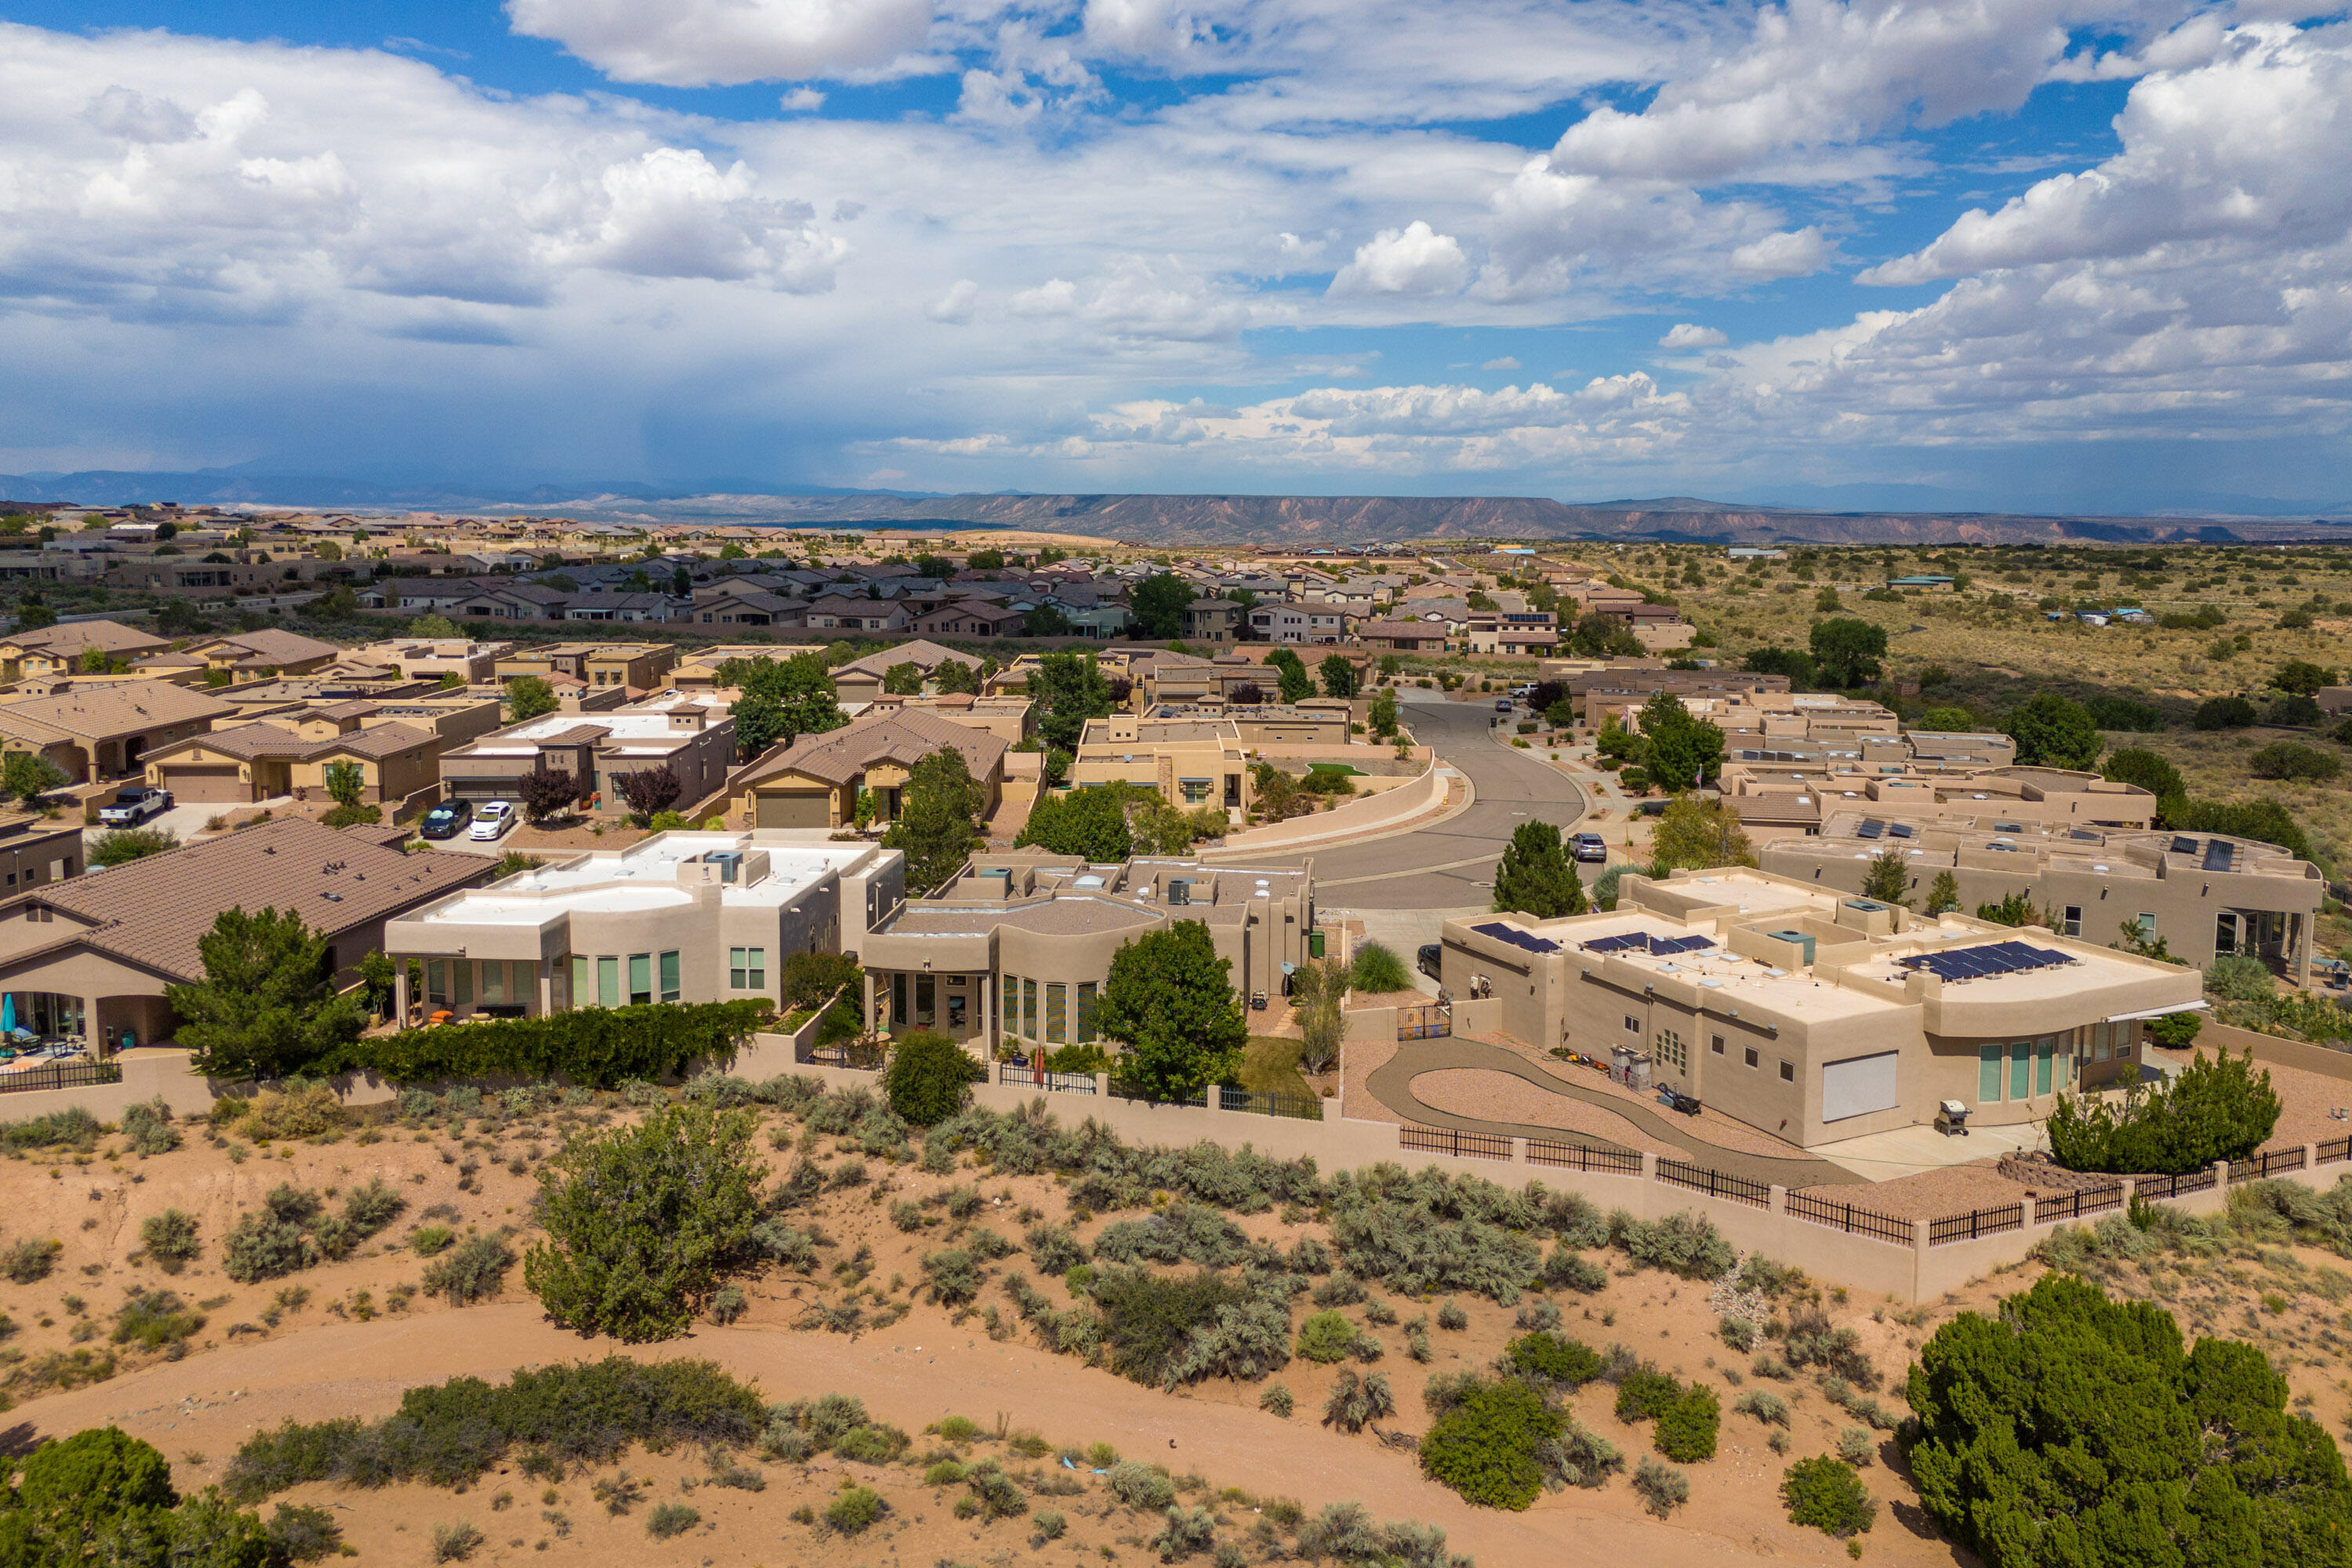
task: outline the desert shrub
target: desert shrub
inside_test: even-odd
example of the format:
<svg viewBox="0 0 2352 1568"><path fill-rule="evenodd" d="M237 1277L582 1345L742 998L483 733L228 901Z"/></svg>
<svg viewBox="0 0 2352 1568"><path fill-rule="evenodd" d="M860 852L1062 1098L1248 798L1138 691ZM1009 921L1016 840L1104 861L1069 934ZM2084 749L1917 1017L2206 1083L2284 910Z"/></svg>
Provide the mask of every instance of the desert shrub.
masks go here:
<svg viewBox="0 0 2352 1568"><path fill-rule="evenodd" d="M449 1226L439 1225L426 1225L417 1227L410 1236L409 1246L420 1257L429 1258L446 1250L457 1239L456 1232Z"/></svg>
<svg viewBox="0 0 2352 1568"><path fill-rule="evenodd" d="M1215 1268L1239 1262L1247 1253L1247 1238L1230 1220L1203 1205L1188 1202L1176 1204L1139 1221L1125 1221L1108 1226L1097 1238L1094 1250L1097 1258L1124 1264L1192 1262Z"/></svg>
<svg viewBox="0 0 2352 1568"><path fill-rule="evenodd" d="M933 1301L956 1306L971 1301L979 1292L986 1275L971 1252L959 1248L950 1248L929 1254L921 1262Z"/></svg>
<svg viewBox="0 0 2352 1568"><path fill-rule="evenodd" d="M1167 1510L1165 1525L1160 1534L1149 1542L1148 1549L1158 1553L1163 1563L1179 1562L1213 1548L1215 1520L1205 1508L1196 1506L1189 1510L1172 1507Z"/></svg>
<svg viewBox="0 0 2352 1568"><path fill-rule="evenodd" d="M1162 1371L1162 1385L1171 1387L1212 1377L1255 1381L1287 1366L1290 1357L1290 1316L1283 1288L1276 1282L1244 1277L1245 1299L1219 1306L1208 1321L1196 1324Z"/></svg>
<svg viewBox="0 0 2352 1568"><path fill-rule="evenodd" d="M1862 1350L1859 1332L1853 1328L1834 1326L1819 1307L1806 1306L1790 1314L1784 1339L1789 1362L1797 1368L1814 1366L1867 1389L1876 1390L1882 1381L1880 1373Z"/></svg>
<svg viewBox="0 0 2352 1568"><path fill-rule="evenodd" d="M503 1385L467 1377L408 1389L395 1413L373 1423L344 1417L305 1426L291 1421L247 1440L229 1462L222 1489L233 1500L247 1503L304 1482L329 1481L366 1488L414 1480L446 1486L471 1482L520 1447L532 1469L611 1463L635 1443L749 1444L775 1421L753 1391L706 1361L638 1363L614 1356L602 1361L518 1372Z"/></svg>
<svg viewBox="0 0 2352 1568"><path fill-rule="evenodd" d="M1356 1360L1369 1363L1381 1359L1384 1354L1384 1347L1380 1340L1367 1331L1358 1331L1350 1341L1348 1347L1348 1353Z"/></svg>
<svg viewBox="0 0 2352 1568"><path fill-rule="evenodd" d="M341 1528L328 1510L311 1506L280 1504L266 1527L267 1537L276 1554L286 1562L310 1563L339 1552L341 1542Z"/></svg>
<svg viewBox="0 0 2352 1568"><path fill-rule="evenodd" d="M2339 777L2343 764L2335 753L2297 742L2279 740L2256 750L2249 760L2250 770L2256 778L2323 782Z"/></svg>
<svg viewBox="0 0 2352 1568"><path fill-rule="evenodd" d="M1185 1357L1196 1333L1215 1328L1224 1309L1242 1307L1250 1296L1241 1284L1204 1270L1189 1276L1163 1278L1138 1270L1110 1269L1096 1275L1089 1290L1099 1310L1101 1337L1109 1346L1111 1370L1147 1385L1165 1386Z"/></svg>
<svg viewBox="0 0 2352 1568"><path fill-rule="evenodd" d="M1717 1446L1720 1415L1719 1401L1712 1388L1698 1384L1686 1390L1671 1406L1658 1415L1653 1436L1659 1452L1668 1458L1685 1464L1713 1458Z"/></svg>
<svg viewBox="0 0 2352 1568"><path fill-rule="evenodd" d="M877 1493L861 1485L843 1489L824 1510L824 1518L829 1527L839 1534L853 1536L859 1534L875 1523L885 1510L885 1504Z"/></svg>
<svg viewBox="0 0 2352 1568"><path fill-rule="evenodd" d="M266 1195L262 1207L242 1216L223 1239L222 1253L224 1271L233 1279L248 1284L289 1274L318 1263L325 1255L311 1234L321 1215L321 1205L315 1194L283 1184Z"/></svg>
<svg viewBox="0 0 2352 1568"><path fill-rule="evenodd" d="M1286 1385L1277 1383L1267 1388L1260 1397L1259 1407L1283 1419L1287 1419L1295 1411L1295 1397Z"/></svg>
<svg viewBox="0 0 2352 1568"><path fill-rule="evenodd" d="M1349 983L1352 989L1368 994L1380 994L1406 991L1414 988L1412 976L1404 963L1392 950L1377 942L1367 942L1358 948L1353 959Z"/></svg>
<svg viewBox="0 0 2352 1568"><path fill-rule="evenodd" d="M1683 1386L1676 1378L1645 1364L1630 1370L1620 1379L1613 1410L1618 1419L1631 1423L1662 1416L1684 1396Z"/></svg>
<svg viewBox="0 0 2352 1568"><path fill-rule="evenodd" d="M759 1255L752 1230L760 1219L759 1166L750 1146L753 1125L750 1114L682 1104L652 1110L639 1126L577 1135L541 1168L541 1219L549 1237L524 1258L525 1279L555 1322L576 1330L606 1332L634 1343L685 1332L726 1274L749 1267Z"/></svg>
<svg viewBox="0 0 2352 1568"><path fill-rule="evenodd" d="M1603 1364L1600 1355L1577 1339L1549 1332L1535 1332L1513 1341L1506 1352L1513 1371L1519 1375L1570 1388L1580 1387L1600 1376Z"/></svg>
<svg viewBox="0 0 2352 1568"><path fill-rule="evenodd" d="M1859 1427L1848 1427L1842 1430L1837 1440L1837 1456L1841 1461L1856 1468L1864 1468L1869 1464L1875 1447L1868 1430Z"/></svg>
<svg viewBox="0 0 2352 1568"><path fill-rule="evenodd" d="M119 1345L134 1343L150 1350L164 1349L188 1340L202 1328L206 1320L203 1314L190 1309L171 1290L131 1290L116 1314L111 1342Z"/></svg>
<svg viewBox="0 0 2352 1568"><path fill-rule="evenodd" d="M1748 1390L1741 1394L1733 1406L1736 1413L1749 1415L1767 1426L1787 1426L1789 1423L1789 1408L1786 1401L1780 1396L1763 1390Z"/></svg>
<svg viewBox="0 0 2352 1568"><path fill-rule="evenodd" d="M460 1521L435 1526L432 1534L432 1557L436 1563L467 1561L483 1543L485 1539L481 1531L468 1521Z"/></svg>
<svg viewBox="0 0 2352 1568"><path fill-rule="evenodd" d="M1303 1521L1297 1530L1297 1555L1311 1562L1333 1561L1348 1568L1469 1568L1469 1559L1447 1553L1443 1529L1411 1521L1375 1522L1362 1505L1351 1501L1328 1504L1314 1520Z"/></svg>
<svg viewBox="0 0 2352 1568"><path fill-rule="evenodd" d="M194 1216L176 1208L168 1208L142 1221L140 1236L142 1248L149 1259L166 1274L176 1274L200 1254L199 1223Z"/></svg>
<svg viewBox="0 0 2352 1568"><path fill-rule="evenodd" d="M1753 1375L1785 1382L1794 1380L1796 1373L1785 1360L1776 1354L1767 1352L1757 1354L1751 1363L1750 1370Z"/></svg>
<svg viewBox="0 0 2352 1568"><path fill-rule="evenodd" d="M1572 1417L1563 1416L1563 1431L1559 1438L1547 1446L1540 1456L1555 1484L1591 1489L1604 1485L1611 1475L1623 1471L1626 1460L1612 1443L1579 1425Z"/></svg>
<svg viewBox="0 0 2352 1568"><path fill-rule="evenodd" d="M1087 1247L1066 1227L1047 1222L1040 1222L1028 1227L1025 1239L1032 1261L1042 1274L1065 1275L1072 1268L1089 1260Z"/></svg>
<svg viewBox="0 0 2352 1568"><path fill-rule="evenodd" d="M1726 1315L1719 1320L1718 1337L1730 1349L1744 1353L1753 1351L1759 1337L1755 1324L1746 1318L1734 1315Z"/></svg>
<svg viewBox="0 0 2352 1568"><path fill-rule="evenodd" d="M1465 1290L1486 1296L1502 1305L1515 1304L1524 1285L1539 1272L1540 1255L1534 1241L1499 1220L1529 1218L1525 1201L1474 1178L1450 1180L1432 1171L1410 1177L1391 1167L1375 1167L1339 1186L1331 1229L1332 1239L1348 1268L1360 1277L1377 1279L1403 1294Z"/></svg>
<svg viewBox="0 0 2352 1568"><path fill-rule="evenodd" d="M405 1201L379 1177L350 1191L345 1200L343 1218L361 1237L372 1236L392 1223L405 1208Z"/></svg>
<svg viewBox="0 0 2352 1568"><path fill-rule="evenodd" d="M1738 1289L1775 1299L1805 1286L1807 1277L1801 1268L1779 1264L1759 1253L1752 1253L1742 1262L1738 1280Z"/></svg>
<svg viewBox="0 0 2352 1568"><path fill-rule="evenodd" d="M1689 1485L1687 1475L1644 1455L1635 1468L1632 1481L1633 1488L1652 1515L1664 1519L1688 1500Z"/></svg>
<svg viewBox="0 0 2352 1568"><path fill-rule="evenodd" d="M1818 1529L1834 1537L1848 1538L1872 1529L1877 1506L1852 1468L1826 1456L1816 1456L1798 1461L1788 1468L1779 1489L1791 1524Z"/></svg>
<svg viewBox="0 0 2352 1568"><path fill-rule="evenodd" d="M1356 1334L1355 1325L1338 1310L1324 1310L1307 1319L1298 1331L1297 1350L1300 1356L1314 1363L1331 1363L1343 1360Z"/></svg>
<svg viewBox="0 0 2352 1568"><path fill-rule="evenodd" d="M1545 1262L1542 1279L1547 1289L1597 1292L1606 1286L1608 1276L1607 1269L1563 1245L1556 1247Z"/></svg>
<svg viewBox="0 0 2352 1568"><path fill-rule="evenodd" d="M984 1070L961 1044L944 1036L920 1029L899 1037L892 1046L881 1083L891 1110L903 1120L917 1126L929 1127L954 1116L961 1110L970 1085L982 1076Z"/></svg>
<svg viewBox="0 0 2352 1568"><path fill-rule="evenodd" d="M444 1297L452 1307L462 1307L494 1297L502 1289L507 1273L517 1259L503 1239L492 1234L470 1237L425 1268L421 1286L427 1294Z"/></svg>
<svg viewBox="0 0 2352 1568"><path fill-rule="evenodd" d="M688 1531L700 1522L699 1510L691 1506L680 1503L664 1503L656 1506L647 1517L646 1532L656 1540L667 1540Z"/></svg>
<svg viewBox="0 0 2352 1568"><path fill-rule="evenodd" d="M1454 1410L1469 1394L1483 1385L1484 1380L1476 1373L1466 1370L1432 1373L1425 1383L1423 1396L1424 1405L1433 1418L1442 1417Z"/></svg>
<svg viewBox="0 0 2352 1568"><path fill-rule="evenodd" d="M1440 1329L1451 1331L1458 1331L1466 1328L1468 1321L1466 1311L1455 1302L1450 1300L1440 1304L1436 1315L1437 1325Z"/></svg>
<svg viewBox="0 0 2352 1568"><path fill-rule="evenodd" d="M1028 1500L1019 1485L1005 1473L999 1462L992 1458L972 1467L966 1479L974 1511L986 1520L1013 1517L1027 1511Z"/></svg>
<svg viewBox="0 0 2352 1568"><path fill-rule="evenodd" d="M1325 1405L1323 1423L1352 1434L1372 1421L1391 1416L1395 1409L1392 1393L1384 1374L1370 1373L1360 1379L1353 1371L1341 1372Z"/></svg>
<svg viewBox="0 0 2352 1568"><path fill-rule="evenodd" d="M0 1249L0 1273L17 1285L34 1283L47 1277L57 1257L62 1250L62 1244L55 1239L23 1238Z"/></svg>
<svg viewBox="0 0 2352 1568"><path fill-rule="evenodd" d="M1612 1242L1639 1264L1696 1279L1715 1279L1730 1271L1737 1262L1737 1253L1710 1223L1685 1211L1654 1221L1641 1221L1620 1210L1611 1219Z"/></svg>
<svg viewBox="0 0 2352 1568"><path fill-rule="evenodd" d="M0 1123L0 1149L11 1152L58 1147L89 1149L104 1130L96 1117L79 1106L16 1122Z"/></svg>
<svg viewBox="0 0 2352 1568"><path fill-rule="evenodd" d="M1339 1268L1314 1288L1310 1298L1314 1305L1322 1308L1334 1308L1360 1303L1366 1299L1367 1293L1361 1281L1350 1271Z"/></svg>
<svg viewBox="0 0 2352 1568"><path fill-rule="evenodd" d="M239 1125L247 1137L257 1140L315 1137L339 1129L347 1116L333 1091L320 1084L285 1090L265 1089L251 1098Z"/></svg>
<svg viewBox="0 0 2352 1568"><path fill-rule="evenodd" d="M720 1286L713 1294L709 1310L712 1320L722 1326L729 1325L739 1320L748 1309L748 1298L739 1286L730 1283Z"/></svg>
<svg viewBox="0 0 2352 1568"><path fill-rule="evenodd" d="M180 1134L170 1123L171 1112L160 1096L148 1102L136 1102L125 1108L121 1120L121 1130L132 1151L143 1158L172 1152L181 1145Z"/></svg>
<svg viewBox="0 0 2352 1568"><path fill-rule="evenodd" d="M1126 1460L1109 1467L1104 1479L1112 1494L1128 1508L1142 1511L1157 1511L1171 1507L1176 1496L1173 1484L1163 1469Z"/></svg>
<svg viewBox="0 0 2352 1568"><path fill-rule="evenodd" d="M1448 1401L1451 1408L1434 1423L1421 1443L1423 1472L1476 1505L1524 1510L1543 1489L1547 1473L1542 1456L1546 1447L1562 1436L1562 1419L1533 1388L1508 1379L1494 1384L1475 1384Z"/></svg>

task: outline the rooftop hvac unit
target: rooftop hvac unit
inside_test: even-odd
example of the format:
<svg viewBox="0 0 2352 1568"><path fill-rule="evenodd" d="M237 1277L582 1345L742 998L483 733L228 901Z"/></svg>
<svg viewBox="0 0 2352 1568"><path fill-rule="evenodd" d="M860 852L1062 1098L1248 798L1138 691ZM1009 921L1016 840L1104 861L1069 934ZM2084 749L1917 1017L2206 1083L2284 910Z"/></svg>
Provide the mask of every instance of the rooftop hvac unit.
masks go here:
<svg viewBox="0 0 2352 1568"><path fill-rule="evenodd" d="M1814 962L1816 939L1811 935L1794 930L1785 930L1764 933L1773 940L1790 944L1800 949L1802 954L1801 963L1808 967Z"/></svg>

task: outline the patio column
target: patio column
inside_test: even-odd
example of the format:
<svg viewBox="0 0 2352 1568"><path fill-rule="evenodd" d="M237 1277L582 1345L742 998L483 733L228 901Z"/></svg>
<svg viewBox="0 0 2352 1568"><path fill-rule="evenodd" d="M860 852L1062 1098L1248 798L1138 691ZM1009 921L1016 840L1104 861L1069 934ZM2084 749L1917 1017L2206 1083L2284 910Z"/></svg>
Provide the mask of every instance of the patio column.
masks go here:
<svg viewBox="0 0 2352 1568"><path fill-rule="evenodd" d="M404 1028L407 1023L409 1005L408 965L404 959L394 959L394 1022L395 1028Z"/></svg>
<svg viewBox="0 0 2352 1568"><path fill-rule="evenodd" d="M875 984L873 972L869 969L863 971L863 1008L861 1016L861 1026L864 1030L872 1031L877 1027L875 1013Z"/></svg>
<svg viewBox="0 0 2352 1568"><path fill-rule="evenodd" d="M544 1017L551 1016L553 1011L551 966L542 960L535 967L537 975L538 1016Z"/></svg>

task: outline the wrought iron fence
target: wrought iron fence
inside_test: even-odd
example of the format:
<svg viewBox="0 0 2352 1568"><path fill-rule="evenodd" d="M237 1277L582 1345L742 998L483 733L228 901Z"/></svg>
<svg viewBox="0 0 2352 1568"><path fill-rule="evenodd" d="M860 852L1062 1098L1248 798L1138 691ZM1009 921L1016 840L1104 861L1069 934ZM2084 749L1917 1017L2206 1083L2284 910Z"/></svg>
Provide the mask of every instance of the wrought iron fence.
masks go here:
<svg viewBox="0 0 2352 1568"><path fill-rule="evenodd" d="M2317 1145L2317 1155L2316 1163L2336 1163L2352 1158L2352 1135L2343 1138L2324 1142Z"/></svg>
<svg viewBox="0 0 2352 1568"><path fill-rule="evenodd" d="M118 1062L94 1062L83 1060L57 1062L0 1075L0 1093L7 1093L86 1088L121 1083L121 1068Z"/></svg>
<svg viewBox="0 0 2352 1568"><path fill-rule="evenodd" d="M2151 1201L2159 1201L2212 1188L2215 1184L2215 1173L2210 1165L2189 1172L2171 1174L2157 1174L2136 1177L2134 1186L2136 1197Z"/></svg>
<svg viewBox="0 0 2352 1568"><path fill-rule="evenodd" d="M1221 1086L1217 1089L1219 1110L1228 1112L1242 1112L1307 1121L1323 1121L1323 1108L1320 1100L1315 1098L1252 1091L1231 1086Z"/></svg>
<svg viewBox="0 0 2352 1568"><path fill-rule="evenodd" d="M1035 1088L1048 1091L1092 1095L1097 1092L1094 1076L1090 1073L1064 1073L1040 1069L1011 1062L1000 1062L998 1066L997 1083L1004 1086Z"/></svg>
<svg viewBox="0 0 2352 1568"><path fill-rule="evenodd" d="M1115 1078L1109 1080L1110 1097L1157 1104L1207 1109L1209 1089L1196 1090L1185 1097L1157 1097L1142 1086Z"/></svg>
<svg viewBox="0 0 2352 1568"><path fill-rule="evenodd" d="M2076 1190L2066 1194L2036 1200L2035 1211L2037 1223L2057 1223L2119 1208L2123 1202L2123 1188L2120 1182L2098 1187Z"/></svg>
<svg viewBox="0 0 2352 1568"><path fill-rule="evenodd" d="M1639 1152L1530 1140L1526 1144L1528 1164L1598 1173L1639 1175L1642 1163Z"/></svg>
<svg viewBox="0 0 2352 1568"><path fill-rule="evenodd" d="M1931 1247L1997 1235L2021 1228L2023 1222L2022 1204L2013 1203L1947 1216L1930 1222L1929 1243Z"/></svg>
<svg viewBox="0 0 2352 1568"><path fill-rule="evenodd" d="M1769 1206L1769 1184L1689 1163L1661 1158L1655 1167L1656 1179L1671 1185L1761 1206Z"/></svg>
<svg viewBox="0 0 2352 1568"><path fill-rule="evenodd" d="M1860 1208L1851 1204L1819 1198L1807 1194L1791 1192L1786 1195L1786 1212L1794 1217L1907 1247L1916 1244L1913 1222Z"/></svg>
<svg viewBox="0 0 2352 1568"><path fill-rule="evenodd" d="M1448 1154L1462 1157L1509 1161L1512 1157L1512 1140L1510 1136L1403 1126L1399 1131L1400 1147L1409 1151Z"/></svg>

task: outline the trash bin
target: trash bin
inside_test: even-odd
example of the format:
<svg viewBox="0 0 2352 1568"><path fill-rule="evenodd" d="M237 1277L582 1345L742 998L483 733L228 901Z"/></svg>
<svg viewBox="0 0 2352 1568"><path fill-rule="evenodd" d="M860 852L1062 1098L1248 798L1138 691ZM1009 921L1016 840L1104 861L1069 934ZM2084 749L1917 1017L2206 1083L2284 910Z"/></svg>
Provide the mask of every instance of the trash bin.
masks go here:
<svg viewBox="0 0 2352 1568"><path fill-rule="evenodd" d="M1310 958L1320 959L1324 957L1326 952L1325 933L1321 928L1309 928L1307 933L1307 953Z"/></svg>

